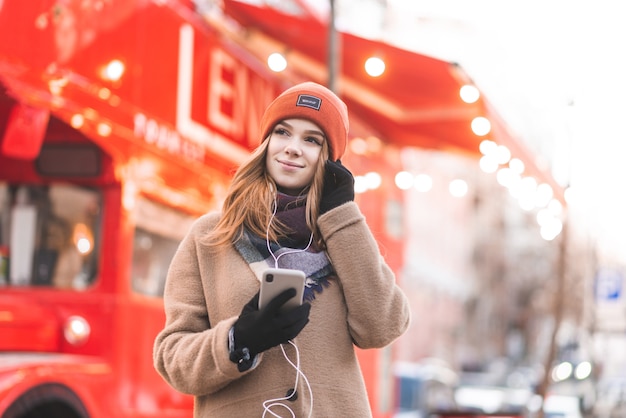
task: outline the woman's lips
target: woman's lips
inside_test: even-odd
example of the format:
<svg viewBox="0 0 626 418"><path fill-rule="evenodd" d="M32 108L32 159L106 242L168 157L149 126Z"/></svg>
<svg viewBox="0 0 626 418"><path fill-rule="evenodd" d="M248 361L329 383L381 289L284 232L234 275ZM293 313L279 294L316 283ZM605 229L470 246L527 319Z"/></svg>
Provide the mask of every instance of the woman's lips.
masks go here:
<svg viewBox="0 0 626 418"><path fill-rule="evenodd" d="M278 160L279 163L284 167L288 169L302 168L303 166L294 162L286 161L282 160Z"/></svg>

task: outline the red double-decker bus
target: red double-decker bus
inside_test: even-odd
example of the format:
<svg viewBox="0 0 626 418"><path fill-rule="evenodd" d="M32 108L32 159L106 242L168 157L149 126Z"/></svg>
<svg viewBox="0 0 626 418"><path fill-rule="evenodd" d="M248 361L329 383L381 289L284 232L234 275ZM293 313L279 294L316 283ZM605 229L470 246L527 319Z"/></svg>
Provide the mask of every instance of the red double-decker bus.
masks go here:
<svg viewBox="0 0 626 418"><path fill-rule="evenodd" d="M66 417L191 417L192 398L174 391L154 372L151 346L165 319L161 298L167 267L180 240L195 217L219 207L232 171L258 142L256 131L262 112L271 99L289 85L289 80L275 76L235 42L227 40L184 1L112 0L32 0L0 0L0 225L0 414L3 418ZM383 386L377 377L390 369L388 352L362 354L364 370L376 416L390 415L392 388L389 372Z"/></svg>

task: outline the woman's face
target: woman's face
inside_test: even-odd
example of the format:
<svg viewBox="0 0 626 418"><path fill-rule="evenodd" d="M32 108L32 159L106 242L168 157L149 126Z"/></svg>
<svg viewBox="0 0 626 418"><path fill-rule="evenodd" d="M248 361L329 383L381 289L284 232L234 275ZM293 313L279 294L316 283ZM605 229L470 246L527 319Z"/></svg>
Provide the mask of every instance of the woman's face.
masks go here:
<svg viewBox="0 0 626 418"><path fill-rule="evenodd" d="M325 138L321 129L313 122L303 119L287 119L278 123L271 132L266 155L266 168L281 192L290 195L297 195L312 182Z"/></svg>

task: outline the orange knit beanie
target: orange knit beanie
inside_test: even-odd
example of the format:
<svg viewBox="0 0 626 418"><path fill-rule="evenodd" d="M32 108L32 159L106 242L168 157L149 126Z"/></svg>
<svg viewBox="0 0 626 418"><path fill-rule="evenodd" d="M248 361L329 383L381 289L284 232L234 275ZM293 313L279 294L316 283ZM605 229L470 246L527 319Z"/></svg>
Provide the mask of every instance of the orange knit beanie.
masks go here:
<svg viewBox="0 0 626 418"><path fill-rule="evenodd" d="M260 128L263 140L267 138L276 124L283 120L294 118L306 119L315 123L322 129L330 148L330 160L335 161L340 159L345 153L348 135L349 123L347 107L343 101L329 89L319 84L312 82L305 82L291 87L283 92L267 107L261 120Z"/></svg>

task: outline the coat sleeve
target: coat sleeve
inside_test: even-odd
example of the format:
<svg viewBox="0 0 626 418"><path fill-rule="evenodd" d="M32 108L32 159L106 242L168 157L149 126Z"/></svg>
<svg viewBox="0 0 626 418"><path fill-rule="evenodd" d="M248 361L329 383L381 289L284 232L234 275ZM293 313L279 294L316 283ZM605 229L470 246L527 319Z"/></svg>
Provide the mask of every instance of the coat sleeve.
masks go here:
<svg viewBox="0 0 626 418"><path fill-rule="evenodd" d="M328 255L339 278L343 291L348 313L348 326L354 343L361 348L380 348L389 344L404 333L409 326L410 314L408 299L396 283L394 274L384 260L377 244L356 203L349 202L330 211L319 218L320 231L326 242Z"/></svg>
<svg viewBox="0 0 626 418"><path fill-rule="evenodd" d="M228 341L228 332L238 317L227 318L211 326L198 259L198 242L206 228L200 226L203 222L196 221L190 232L181 243L172 261L167 275L164 296L164 303L166 318L165 326L156 337L153 352L153 360L155 369L172 387L180 392L198 396L215 392L229 383L249 372L238 372L236 365L229 360Z"/></svg>

